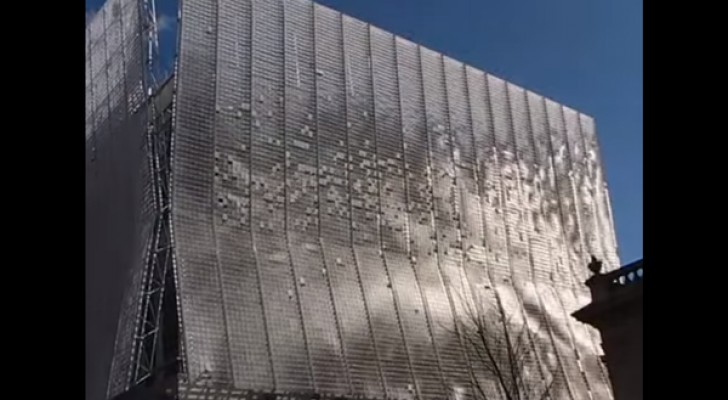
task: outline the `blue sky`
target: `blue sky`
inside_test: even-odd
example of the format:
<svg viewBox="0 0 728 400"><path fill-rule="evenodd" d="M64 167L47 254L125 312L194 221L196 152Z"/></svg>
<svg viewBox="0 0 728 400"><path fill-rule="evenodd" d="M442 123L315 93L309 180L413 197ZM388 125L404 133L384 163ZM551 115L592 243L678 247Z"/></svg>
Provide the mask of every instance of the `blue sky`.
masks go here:
<svg viewBox="0 0 728 400"><path fill-rule="evenodd" d="M318 0L323 4L443 53L588 114L596 119L613 206L622 263L642 258L643 250L643 150L642 129L643 119L642 71L643 67L642 2L638 0L583 1L578 0ZM164 58L168 66L174 48L176 16L176 0L157 0L162 22L161 45L169 49ZM97 9L103 0L87 0L87 11Z"/></svg>

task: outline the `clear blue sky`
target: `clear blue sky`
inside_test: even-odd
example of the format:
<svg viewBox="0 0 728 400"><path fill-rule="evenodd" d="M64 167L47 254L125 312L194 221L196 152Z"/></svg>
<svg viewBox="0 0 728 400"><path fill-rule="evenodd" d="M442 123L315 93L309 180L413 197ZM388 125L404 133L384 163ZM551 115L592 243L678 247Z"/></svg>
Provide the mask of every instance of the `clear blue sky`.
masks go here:
<svg viewBox="0 0 728 400"><path fill-rule="evenodd" d="M643 118L642 71L643 67L642 4L640 0L389 0L318 0L323 4L460 60L588 114L596 119L613 206L622 263L642 258L643 250L643 157L642 124ZM157 0L163 22L162 45L173 50L176 9L176 0ZM103 0L87 0L87 9L98 9Z"/></svg>

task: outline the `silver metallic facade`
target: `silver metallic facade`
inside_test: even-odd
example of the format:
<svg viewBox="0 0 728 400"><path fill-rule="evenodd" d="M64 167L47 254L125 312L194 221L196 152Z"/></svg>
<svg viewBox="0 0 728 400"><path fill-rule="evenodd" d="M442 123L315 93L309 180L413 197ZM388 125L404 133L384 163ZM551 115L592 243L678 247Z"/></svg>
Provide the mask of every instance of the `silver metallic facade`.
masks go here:
<svg viewBox="0 0 728 400"><path fill-rule="evenodd" d="M477 292L498 302L518 323L527 325L538 354L531 367L561 370L554 387L556 399L611 399L606 372L598 357L599 334L568 316L589 300L583 286L588 258L592 253L612 268L619 266L608 192L604 180L593 119L500 79L333 10L305 0L182 0L171 158L171 226L184 383L269 392L311 392L382 399L441 399L470 390L469 362L454 328L466 293ZM131 321L122 319L116 351L124 353Z"/></svg>

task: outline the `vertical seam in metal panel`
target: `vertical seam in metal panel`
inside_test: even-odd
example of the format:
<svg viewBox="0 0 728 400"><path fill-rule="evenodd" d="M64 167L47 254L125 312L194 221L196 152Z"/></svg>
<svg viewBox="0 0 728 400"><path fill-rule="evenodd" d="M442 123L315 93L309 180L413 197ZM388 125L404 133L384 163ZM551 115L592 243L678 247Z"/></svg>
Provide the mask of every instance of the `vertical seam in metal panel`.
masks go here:
<svg viewBox="0 0 728 400"><path fill-rule="evenodd" d="M568 251L567 237L565 229L565 213L561 195L563 188L557 176L554 148L551 132L548 111L545 98L541 97L544 112L545 134L548 142L549 164L551 170L554 178L553 181L558 207L559 218L558 220L560 227L559 229L562 243L563 243L562 249L557 248L557 252L561 250L565 252L564 257L569 258ZM570 260L562 260L566 262ZM573 280L573 273L571 277Z"/></svg>
<svg viewBox="0 0 728 400"><path fill-rule="evenodd" d="M597 207L596 203L595 196L589 193L589 202L581 204L591 212L592 227L591 234L594 236L593 241L594 245L588 242L584 239L583 247L585 251L583 254L583 264L587 264L590 255L600 256L603 260L606 256L606 253L602 235L599 226ZM575 189L575 197L577 197L583 187L591 182L590 169L587 147L582 131L580 114L574 110L576 126L575 128L577 137L575 146L581 146L582 152L582 158L576 162L582 164L581 181L578 188ZM596 252L601 254L593 254L587 255L586 251L596 246ZM572 164L575 162L572 159Z"/></svg>
<svg viewBox="0 0 728 400"><path fill-rule="evenodd" d="M494 151L494 164L491 168L497 176L497 178L500 182L500 172L497 168L497 150L495 147L495 131L492 106L490 99L488 79L488 74L484 72L483 75L483 96L485 108L486 118L489 122L485 128L489 131L484 133L486 137L491 136L492 144L490 151ZM494 288L495 286L496 279L494 268L488 268L487 274ZM484 234L484 239L487 245L487 230ZM503 218L498 216L502 214L496 213L496 219ZM484 161L488 164L488 159ZM488 179L486 175L484 179Z"/></svg>
<svg viewBox="0 0 728 400"><path fill-rule="evenodd" d="M315 146L316 150L316 199L315 203L317 207L317 228L318 238L322 259L324 263L324 267L327 268L326 258L324 252L324 242L321 230L322 223L321 218L322 214L320 196L321 188L321 168L319 119L318 114L319 109L318 98L318 76L317 72L318 64L316 25L316 3L310 2L312 18L312 35L313 61L313 72L312 76L313 82L313 100L314 98L313 110L316 140ZM329 287L333 297L333 290L329 282ZM327 280L330 279L327 273Z"/></svg>
<svg viewBox="0 0 728 400"><path fill-rule="evenodd" d="M547 327L547 331L551 340L553 348L553 352L561 371L569 397L573 400L575 400L574 389L567 373L566 372L566 367L559 352L556 338L554 332L553 334L552 322L545 318ZM546 314L546 309L542 294L537 287L536 293L540 308L545 316ZM546 287L550 289L552 287L548 286Z"/></svg>
<svg viewBox="0 0 728 400"><path fill-rule="evenodd" d="M320 192L321 180L320 139L319 120L318 113L319 109L318 98L318 74L316 74L318 62L316 26L316 4L311 1L312 31L313 67L313 72L312 76L313 82L313 98L314 102L313 106L313 110L316 140L315 146L316 150L316 197L315 203L317 207L317 226L318 240L322 259L325 268L328 268L324 251L324 242L321 230L322 223L321 218L322 213L321 210ZM327 280L332 298L333 300L333 290L329 281L330 278L327 273ZM333 301L331 306L335 308Z"/></svg>
<svg viewBox="0 0 728 400"><path fill-rule="evenodd" d="M577 344L576 337L574 333L573 324L576 323L582 323L574 319L572 320L573 317L566 312L566 308L561 296L559 296L554 289L554 294L558 304L566 323L566 330L570 336L568 338L570 343L582 377L586 385L588 393L590 399L594 399L594 394L591 383L587 376L581 360L582 359Z"/></svg>
<svg viewBox="0 0 728 400"><path fill-rule="evenodd" d="M326 284L329 290L329 295L337 329L337 335L339 339L340 348L345 370L345 375L349 391L352 395L354 392L351 380L348 360L346 354L346 349L344 341L344 337L341 328L341 324L337 309L336 301L331 283L330 275L326 272L325 276ZM321 254L321 258L325 269L328 271L328 265L325 257L323 253L323 240L319 236L319 246Z"/></svg>
<svg viewBox="0 0 728 400"><path fill-rule="evenodd" d="M483 188L480 184L480 164L482 160L479 160L475 137L475 119L473 116L472 94L470 92L470 79L468 79L467 67L464 66L465 70L465 88L468 98L468 113L470 116L470 131L473 138L473 158L475 161L475 182L478 192L478 208L480 212L481 227L483 230L483 251L485 252L488 245L486 237L487 227L485 212L482 201L483 195ZM491 284L495 281L492 276L492 270L489 264L488 257L483 257L483 265L485 268L485 273ZM486 94L483 99L485 103L486 113L488 112L489 104ZM485 172L482 172L483 179L486 179ZM489 132L483 132L485 136Z"/></svg>
<svg viewBox="0 0 728 400"><path fill-rule="evenodd" d="M548 111L546 105L546 99L541 97L544 112L545 134L548 140L549 147L548 152L550 156L549 160L551 168L554 174L556 174L555 167L553 143L551 136L551 132ZM546 319L549 335L554 347L554 354L561 368L566 386L571 398L574 399L573 389L566 373L566 368L557 349L557 342L550 326L551 322ZM559 192L559 183L557 179L553 179L556 186L559 209L562 240L564 241L564 246L566 246L566 240L563 221L564 221L564 216L562 207L561 198L558 194ZM544 300L542 298L541 292L536 289L536 294L539 301L541 310L545 310Z"/></svg>
<svg viewBox="0 0 728 400"><path fill-rule="evenodd" d="M512 245L510 239L510 226L507 217L507 209L504 198L504 180L500 164L499 150L496 135L495 119L494 117L490 86L488 78L490 75L484 72L484 85L488 116L491 122L490 127L492 139L493 163L493 169L497 175L498 185L500 188L498 198L498 209L500 209L500 213L496 213L501 217L495 217L502 220L504 231L504 235L506 247L506 253L508 257L508 264L511 281L515 278L513 262L511 254ZM495 295L499 301L500 296L496 290ZM496 285L496 280L493 278L492 284Z"/></svg>
<svg viewBox="0 0 728 400"><path fill-rule="evenodd" d="M524 205L523 191L522 187L523 185L520 168L521 162L521 158L519 155L519 149L513 113L513 107L511 102L509 90L510 83L505 82L505 91L504 89L506 103L508 124L510 128L511 137L514 147L514 154L513 154L516 166L515 173L518 201L518 222L525 228ZM533 271L534 267L532 260L531 247L530 241L531 237L531 232L525 232L528 239L527 244L527 249L530 266L530 276L526 276L528 280L533 280L535 276Z"/></svg>
<svg viewBox="0 0 728 400"><path fill-rule="evenodd" d="M182 67L183 42L182 35L184 24L183 10L184 10L184 0L180 0L180 33L178 36L178 54L176 63L175 94L173 104L173 113L174 127L171 139L172 150L170 162L172 173L171 172L170 187L172 205L176 198L174 188L174 184L176 160L176 138L177 136L176 127L179 123L178 103L183 86L180 83L179 74ZM180 343L184 350L186 356L182 358L183 364L183 372L186 376L182 378L189 380L189 363L187 357L186 350L194 347L194 339L184 333L184 314L183 298L184 298L182 285L185 279L185 271L176 261L176 251L175 254L175 263L178 280L178 288L177 292L180 300L178 308L180 312L179 318L181 339ZM174 237L174 230L176 223L172 218L171 229Z"/></svg>
<svg viewBox="0 0 728 400"><path fill-rule="evenodd" d="M581 222L579 213L578 200L575 192L574 175L574 171L572 163L572 159L571 150L568 141L565 115L562 105L558 104L559 112L561 116L562 124L561 130L557 133L561 135L564 141L564 148L569 162L564 162L565 167L567 170L568 186L567 190L573 201L574 213L578 237L578 242L577 247L583 259L584 255L584 249L582 232L581 227ZM577 281L580 275L576 271L577 266L573 265L569 256L568 264L571 274L571 284L572 288L577 287ZM571 213L570 210L566 210L565 213ZM564 243L569 247L569 242ZM582 258L581 262L586 263ZM564 225L564 229L566 229L566 225Z"/></svg>
<svg viewBox="0 0 728 400"><path fill-rule="evenodd" d="M175 143L177 120L177 105L179 93L179 71L181 60L181 52L183 20L182 12L184 0L180 0L178 7L178 31L176 39L176 49L174 69L174 91L172 101L172 110L170 134L170 147L168 189L170 205L169 227L170 233L170 240L173 247L172 252L172 262L174 279L176 290L176 306L178 319L179 341L179 359L181 364L180 373L183 375L187 373L187 359L186 355L187 341L187 337L184 332L181 282L179 278L179 270L175 243L174 224L174 183L175 162Z"/></svg>
<svg viewBox="0 0 728 400"><path fill-rule="evenodd" d="M222 315L223 329L225 333L224 340L227 348L224 349L229 369L229 380L234 383L234 368L231 354L230 337L230 328L228 323L227 310L224 291L222 267L220 258L220 246L217 236L216 211L215 195L217 192L215 174L215 154L217 147L217 127L219 115L216 112L213 116L211 131L210 131L212 152L209 154L213 168L209 171L211 183L210 188L210 201L211 213L210 220L212 237L215 253L215 262ZM220 47L219 43L220 39L220 32L219 19L221 2L225 0L213 0L211 6L214 7L214 33L215 37L214 52L215 55L213 68L214 74L213 91L212 96L215 109L219 108L218 101L218 88L220 85L220 72L218 68L220 64Z"/></svg>
<svg viewBox="0 0 728 400"><path fill-rule="evenodd" d="M528 92L524 91L526 112L528 116L527 121L528 130L529 130L528 140L535 152L537 148L536 135L532 122L533 115L528 97ZM541 373L542 379L546 380L546 374L549 369L541 358L541 357L537 348L535 352L536 357L542 368ZM536 300L540 302L539 295L535 287L535 282L537 279L534 268L534 280L532 283ZM548 240L548 257L551 258L551 239L553 239L550 234L546 235L546 240ZM535 153L534 163L538 166L540 161L539 156ZM548 321L544 318L546 332L550 334L548 325ZM523 287L523 293L526 293L528 285ZM539 208L539 214L543 217L542 212ZM539 165L540 168L547 168L543 165ZM539 188L537 191L542 192L543 188ZM524 301L524 312L527 312ZM545 316L542 311L539 316ZM539 184L542 184L540 178L539 179ZM552 261L546 260L550 263Z"/></svg>
<svg viewBox="0 0 728 400"><path fill-rule="evenodd" d="M528 99L528 93L526 90L522 90L523 94L526 117L526 129L528 130L527 141L534 152L534 159L532 159L534 170L534 176L538 173L536 165L537 165L537 161L535 157L536 145L534 138L530 107ZM532 270L532 281L536 281L537 279L535 258L533 254L532 241L529 237L528 245L529 257ZM536 226L534 220L532 223L532 233L539 233L535 231ZM531 209L531 205L529 204L529 212ZM544 235L534 235L538 237ZM532 192L535 190L532 186Z"/></svg>
<svg viewBox="0 0 728 400"><path fill-rule="evenodd" d="M607 259L608 247L604 240L604 231L599 216L599 205L597 201L596 192L597 188L595 183L592 179L592 175L591 171L593 166L589 160L589 148L583 131L581 114L577 112L576 116L579 141L583 149L584 164L585 168L584 174L584 178L594 190L594 194L590 193L591 204L589 206L591 210L593 223L593 230L592 234L599 237L595 240L601 249L601 256L603 259Z"/></svg>
<svg viewBox="0 0 728 400"><path fill-rule="evenodd" d="M522 216L524 209L523 185L520 166L522 161L519 155L519 148L514 119L512 102L509 90L510 83L506 82L505 89L505 93L508 112L508 116L515 150L514 155L517 165L516 172L516 176L518 187L518 195L520 200L519 209ZM527 331L527 336L530 343L530 347L534 350L534 363L543 379L543 367L536 351L536 345L531 331L528 326L528 320L526 317L526 311L519 298L519 307L523 317L523 322ZM528 251L528 256L531 268L531 276L527 279L534 282L536 277L531 244L531 236L532 232L527 231L528 239L527 245ZM527 129L531 132L530 118L527 118ZM524 94L524 103L527 111L528 105L525 96L525 92L521 89ZM520 221L524 222L525 218L521 216ZM529 137L533 136L530 133Z"/></svg>
<svg viewBox="0 0 728 400"><path fill-rule="evenodd" d="M583 237L579 201L576 190L576 181L573 155L571 151L567 132L565 111L563 106L559 104L559 109L563 123L561 135L563 135L565 142L565 148L568 155L568 163L567 167L568 173L569 183L571 190L571 194L573 198L574 214L576 222L576 227L579 238L578 246L582 257L581 262L586 264L585 246ZM592 396L591 385L582 367L581 358L575 342L573 330L568 320L571 316L566 314L563 302L557 294L556 297L559 306L567 320L565 328L569 335L569 339L574 356L578 364L581 375L586 385L590 399ZM576 281L580 276L575 269L579 267L569 263L571 269L573 280ZM573 285L571 290L577 289L577 285Z"/></svg>
<svg viewBox="0 0 728 400"><path fill-rule="evenodd" d="M484 74L485 80L485 90L488 98L489 112L492 121L491 128L493 131L494 168L497 172L500 189L499 194L499 203L500 213L504 228L504 234L507 250L510 275L511 280L515 280L515 268L513 264L511 236L510 238L511 228L507 217L508 209L505 199L505 190L504 179L501 167L498 141L495 135L496 130L492 107L490 86L488 82L488 78L489 74ZM499 296L496 290L496 297L500 297Z"/></svg>
<svg viewBox="0 0 728 400"><path fill-rule="evenodd" d="M487 112L491 123L490 128L493 140L492 145L494 169L497 174L498 184L500 187L498 204L501 211L499 215L504 227L504 234L508 258L509 269L511 276L511 280L515 280L515 276L513 262L511 255L510 228L506 215L507 211L504 196L504 186L502 170L500 168L498 143L496 136L496 131L490 85L487 77L492 76L484 72L484 92L486 100ZM498 290L494 290L494 296L503 316L504 316L501 296ZM494 289L496 286L496 280L494 278L492 282ZM510 109L508 102L504 105ZM504 388L498 388L504 391ZM507 94L507 86L505 91Z"/></svg>
<svg viewBox="0 0 728 400"><path fill-rule="evenodd" d="M321 187L320 183L321 179L320 141L319 139L320 135L318 113L318 75L316 72L318 68L318 58L316 34L316 3L311 1L313 32L313 47L314 71L313 75L314 105L314 120L316 136L316 171L317 175L316 186L316 203L318 207L317 213L318 221L317 226L319 238L323 246L323 237L321 231L321 227L322 223L321 218L321 208L320 195Z"/></svg>
<svg viewBox="0 0 728 400"><path fill-rule="evenodd" d="M607 188L606 168L602 161L603 160L600 142L600 138L597 131L595 118L591 117L594 130L593 135L595 143L594 149L596 158L599 162L594 165L598 169L597 173L602 177L603 188L597 188L595 184L595 190L603 190L603 195L608 203L609 201L609 197L606 192ZM608 220L611 226L611 237L613 240L614 249L617 250L617 244L614 226L614 222L611 216L611 206L608 206L607 214L610 218ZM582 140L587 141L585 140L582 128L582 118L579 118L580 131L582 134ZM612 268L618 268L621 266L617 265Z"/></svg>
<svg viewBox="0 0 728 400"><path fill-rule="evenodd" d="M377 238L379 242L379 252L383 254L382 241L382 234L381 229L382 219L381 174L379 163L379 157L376 110L374 67L371 34L371 25L366 23L366 37L367 53L369 64L369 71L370 85L372 90L371 97L373 138L377 186L377 204L378 208L377 221ZM355 256L357 276L367 316L367 322L374 349L377 368L380 378L381 387L385 398L389 396L386 378L383 371L381 363L381 356L378 349L376 338L374 334L369 308L364 292L359 265L355 251Z"/></svg>
<svg viewBox="0 0 728 400"><path fill-rule="evenodd" d="M606 179L603 174L602 177L603 187L602 187L604 199L607 203L607 219L611 226L611 237L614 249L614 254L619 262L619 244L617 241L617 228L614 221L614 215L612 211L612 200L609 195L609 186L607 183ZM612 267L612 268L616 269L620 268L619 264Z"/></svg>
<svg viewBox="0 0 728 400"><path fill-rule="evenodd" d="M519 301L519 305L523 314L523 320L527 330L529 340L534 353L534 363L535 363L542 380L546 379L544 372L547 368L543 363L538 353L537 343L533 336L533 333L528 324L527 312L525 307L522 302L522 298L518 295ZM525 90L520 90L523 94L524 105L526 114L526 129L528 129L528 136L526 140L531 142L531 145L535 152L535 143L533 140L533 128L530 115L531 115L530 109L528 103L528 98ZM535 283L536 277L536 268L532 251L530 238L529 240L529 259L531 263L532 275L531 281ZM515 128L514 131L514 142L518 145L516 139ZM510 104L510 96L507 89L508 100ZM511 118L513 118L513 110L511 107ZM520 158L516 155L517 158L520 162ZM518 172L520 176L520 166Z"/></svg>
<svg viewBox="0 0 728 400"><path fill-rule="evenodd" d="M324 244L323 237L321 233L321 222L320 183L320 145L319 136L320 134L318 120L318 88L317 60L316 31L316 6L314 2L310 2L312 18L312 35L313 61L313 72L312 77L313 81L314 119L316 138L315 149L316 147L316 197L315 203L317 207L317 227L318 240L322 259L325 268L328 268L324 251ZM327 282L329 286L330 295L332 299L332 303L335 311L333 289L330 283L330 278L327 273Z"/></svg>
<svg viewBox="0 0 728 400"><path fill-rule="evenodd" d="M284 232L286 240L286 248L290 270L293 280L293 285L296 296L302 333L312 386L314 391L318 391L318 386L316 381L308 336L306 330L306 325L303 312L303 304L301 295L298 284L298 280L290 249L290 237L288 229L288 188L287 165L288 158L287 151L287 133L285 127L287 109L285 100L287 92L285 80L285 75L286 71L285 64L285 47L287 34L286 1L284 0L280 2L282 33L283 65L282 71L283 87L282 105L283 137L283 180L284 202L283 200L284 216Z"/></svg>
<svg viewBox="0 0 728 400"><path fill-rule="evenodd" d="M269 357L269 361L273 390L277 390L277 382L275 366L270 335L270 324L266 311L266 307L263 292L262 280L255 238L255 230L253 227L253 214L254 216L253 199L254 195L253 184L254 177L253 172L253 146L254 142L253 137L253 118L249 118L249 142L248 146L250 155L249 157L248 178L248 190L250 194L250 199L248 203L249 211L250 232L256 270L257 286L261 301L261 308L263 316L267 352ZM253 87L253 78L254 48L255 42L254 38L255 28L255 9L252 4L257 0L251 0L247 2L250 8L250 24L249 28L250 36L249 64L250 68L249 73L250 90L249 93L248 104L252 105Z"/></svg>
<svg viewBox="0 0 728 400"><path fill-rule="evenodd" d="M445 112L444 114L447 126L448 138L450 150L450 161L456 181L451 185L457 190L457 176L458 167L455 162L454 149L454 142L451 121L449 95L445 62L443 54L438 54L439 61L442 69L441 73L443 89ZM458 317L454 299L448 287L445 290L451 310L454 322L455 333L457 336L465 358L470 366L469 359L458 324ZM423 100L426 96L426 92L424 89L424 72L422 63L421 46L418 46L418 58L422 80L422 84ZM460 211L458 210L456 216L458 223L457 234L458 243L462 244L461 219ZM468 274L464 272L462 246L461 244L460 259L460 268L463 275L471 288L473 283L469 282ZM428 133L428 147L429 145L429 127L427 123L425 127ZM424 115L427 122L427 111L425 110ZM439 233L436 229L435 234ZM432 168L430 164L430 172ZM437 253L439 258L439 250Z"/></svg>
<svg viewBox="0 0 728 400"><path fill-rule="evenodd" d="M566 119L563 105L559 105L559 109L563 123L561 134L564 136L566 153L568 154L568 166L567 164L570 191L573 198L574 214L576 222L576 227L579 238L578 246L581 254L582 259L580 261L585 264L587 263L586 258L584 241L581 217L579 208L579 199L577 195L575 171L574 164L567 134ZM576 281L582 276L576 272L578 267L569 262L574 283L576 288Z"/></svg>
<svg viewBox="0 0 728 400"><path fill-rule="evenodd" d="M470 86L470 81L468 78L468 66L462 63L463 75L463 82L465 94L467 114L468 114L468 120L470 124L471 148L471 156L474 162L474 163L471 167L474 173L474 185L475 183L478 199L478 208L480 211L481 227L485 233L485 224L483 216L482 205L480 202L481 194L481 188L479 179L480 173L480 167L479 160L476 149L475 130L475 124L472 109ZM484 260L487 265L487 259L484 259Z"/></svg>
<svg viewBox="0 0 728 400"><path fill-rule="evenodd" d="M483 73L484 89L484 94L487 115L490 122L488 134L492 137L491 150L493 153L492 169L498 181L497 185L501 188L498 192L498 205L495 209L496 213L496 219L500 219L503 224L506 249L506 255L508 258L508 268L510 273L512 269L510 263L510 245L507 222L504 215L504 211L502 178L502 174L499 167L499 162L498 151L496 143L495 133L496 129L494 119L493 108L490 93L490 86L488 80L489 73ZM494 271L490 270L491 279L491 283L495 286L496 281ZM500 212L497 211L500 207Z"/></svg>
<svg viewBox="0 0 728 400"><path fill-rule="evenodd" d="M608 253L614 252L614 256L618 264L610 266L615 269L620 267L619 262L618 245L615 226L612 214L611 203L609 196L605 167L602 161L600 141L597 133L595 120L591 117L594 128L593 136L595 143L593 147L596 159L595 165L597 177L601 174L602 187L596 187L597 179L594 183L594 190L602 192L605 202L607 221L609 226L604 228L608 229L609 238L611 241L612 248L607 251L607 243L603 243L603 248L605 253L604 257L606 258ZM580 131L582 134L582 139L585 140L582 128L582 119L579 118ZM606 239L602 238L603 242Z"/></svg>
<svg viewBox="0 0 728 400"><path fill-rule="evenodd" d="M447 127L447 131L449 147L449 162L453 170L453 179L451 179L451 187L458 188L458 166L455 159L454 147L455 145L455 140L452 128L451 113L445 61L443 54L437 54L441 64L442 86L444 96L443 98L445 110L444 116ZM458 243L462 244L462 234L461 229L462 217L459 208L455 211L456 224L457 228L456 230ZM463 270L463 256L461 251L460 269ZM467 274L464 274L467 281Z"/></svg>
<svg viewBox="0 0 728 400"><path fill-rule="evenodd" d="M544 382L546 378L545 372L547 368L542 361L538 351L537 342L534 338L532 329L529 326L527 317L528 313L524 304L523 299L521 294L517 292L519 298L519 302L524 318L524 323L528 329L528 333L534 353L534 358L538 367L539 374ZM530 109L527 92L523 89L524 104L526 116L526 126L528 131L527 140L535 153L536 147ZM532 280L533 283L537 280L536 273L536 268L531 246L531 241L529 240L529 257L533 271ZM537 161L534 157L534 165Z"/></svg>
<svg viewBox="0 0 728 400"><path fill-rule="evenodd" d="M416 286L420 295L425 314L425 320L428 331L427 332L435 355L436 365L442 385L446 388L446 381L444 373L442 369L442 361L439 353L432 326L431 313L424 289L422 287L416 266L416 262L414 261L411 247L412 235L410 228L409 218L411 213L410 203L409 178L409 168L406 153L406 139L404 133L404 117L402 109L402 94L400 76L400 71L399 54L397 42L397 37L393 35L393 44L395 59L395 68L397 80L398 99L398 103L400 119L400 135L402 139L402 155L405 195L405 206L406 246L408 257L408 263L412 270Z"/></svg>
<svg viewBox="0 0 728 400"><path fill-rule="evenodd" d="M391 282L394 304L399 327L403 340L405 353L407 357L408 364L413 382L416 392L417 398L422 399L421 391L414 369L403 321L401 315L401 309L397 292L397 288L392 277L385 253L383 251L382 259L389 282ZM394 55L394 59L389 61L394 63L395 75L395 82L397 94L397 102L399 107L401 95L399 85L398 68L397 63L395 39L394 35L388 34L392 37L393 43L392 51ZM407 195L406 178L406 170L404 170L404 154L403 157L403 183L405 191L405 200ZM401 106L399 114L400 114L399 135L402 136L401 129Z"/></svg>
<svg viewBox="0 0 728 400"><path fill-rule="evenodd" d="M344 82L344 104L346 120L345 131L346 135L347 157L345 165L346 167L346 173L348 197L349 215L349 233L350 239L349 243L351 252L356 263L356 257L354 249L353 210L352 199L351 178L350 173L352 160L350 155L349 128L348 114L349 110L348 97L346 87L346 69L347 63L344 18L343 14L337 12L339 18L341 33L342 71L342 75ZM344 364L345 374L350 393L353 393L353 387L350 375L349 364L343 340L344 340L341 330L338 314L336 310L333 290L329 287L331 295L333 310L340 342L342 360ZM327 282L330 286L329 278L327 273Z"/></svg>
<svg viewBox="0 0 728 400"><path fill-rule="evenodd" d="M611 226L611 233L615 255L617 257L617 261L619 261L619 248L617 239L616 234L616 227L613 216L613 213L609 191L604 173L602 178L603 184L603 195L606 201L607 212L608 220ZM612 267L616 269L620 268L619 264Z"/></svg>
<svg viewBox="0 0 728 400"><path fill-rule="evenodd" d="M387 279L391 287L392 293L392 298L394 307L394 311L402 340L410 376L415 384L416 383L411 362L406 340L399 315L397 299L395 286L388 268L384 250L385 248L384 238L381 232L381 222L384 218L380 218L380 257L382 261ZM372 66L372 75L373 81L375 76L374 67L373 53L372 49L373 43L371 39L371 31L373 27L368 23L368 30L370 41L370 50ZM383 216L381 206L381 186L380 189L380 215ZM374 102L376 103L376 89L373 93ZM375 109L375 117L376 115L376 107Z"/></svg>
<svg viewBox="0 0 728 400"><path fill-rule="evenodd" d="M480 184L479 177L480 163L476 149L475 130L475 126L473 114L473 109L470 88L470 81L468 78L467 66L463 65L463 73L466 98L466 104L468 112L468 116L470 121L470 132L472 139L472 155L475 165L474 171L475 173L475 183L477 192L478 204L478 208L480 216L481 229L483 230L483 246L484 252L486 245L486 227L485 216L482 205L482 188ZM469 366L468 370L471 380L471 384L474 386L478 384L474 369L461 335L459 333L459 337L465 358ZM485 273L488 279L492 286L493 284L488 273L490 270L487 257L483 257Z"/></svg>

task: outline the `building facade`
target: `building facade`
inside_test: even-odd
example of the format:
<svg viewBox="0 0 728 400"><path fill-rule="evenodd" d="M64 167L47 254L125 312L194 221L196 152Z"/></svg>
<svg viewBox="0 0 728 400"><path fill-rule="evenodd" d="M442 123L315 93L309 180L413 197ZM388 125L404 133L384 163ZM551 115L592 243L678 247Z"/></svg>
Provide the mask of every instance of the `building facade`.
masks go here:
<svg viewBox="0 0 728 400"><path fill-rule="evenodd" d="M579 321L592 325L600 331L602 339L602 346L605 354L603 358L610 374L615 400L641 400L643 396L643 262L640 260L605 274L597 273L586 282L592 293L592 302L573 314Z"/></svg>
<svg viewBox="0 0 728 400"><path fill-rule="evenodd" d="M115 396L152 380L168 362L173 362L174 390L179 398L249 398L279 394L381 399L443 399L469 395L473 379L492 380L485 371L473 371L456 324L469 297L489 299L529 332L528 339L537 354L528 367L537 375L553 374L553 399L612 399L607 372L598 357L598 332L568 316L589 298L582 287L587 259L594 254L613 268L619 265L609 199L592 118L489 74L323 6L304 0L186 0L181 3L177 68L166 90L174 92L168 109L151 95L140 109L128 108L118 115L144 122L121 126L102 118L110 82L120 82L122 100L131 99L136 87L135 68L144 69L146 1L111 0L90 24L87 91L90 95L87 161L88 197L96 219L87 223L94 256L87 264L87 275L113 273L117 278L99 296L116 307L103 318L120 321L112 331L96 328L108 353L93 360L101 367L110 364L108 396ZM140 157L120 160L99 130L108 127L115 135ZM119 66L110 57L114 34L134 27L138 42L121 38ZM113 211L120 206L135 212L123 221ZM149 79L140 79L142 93L156 90ZM109 266L104 257L123 253L125 257ZM170 129L160 129L165 111L169 110ZM109 205L109 195L117 194L126 203ZM136 16L122 12L127 7L138 7ZM123 225L122 241L111 232ZM120 178L126 185L109 187Z"/></svg>
<svg viewBox="0 0 728 400"><path fill-rule="evenodd" d="M145 45L141 25L142 20L140 2L135 0L108 1L86 26L86 140L85 163L86 177L85 248L86 338L86 384L87 400L99 400L104 398L111 367L111 360L115 358L117 365L131 362L131 355L124 350L114 356L115 336L120 338L118 348L130 348L127 344L132 340L138 316L136 302L141 296L141 283L146 266L147 250L154 217L152 179L147 146L147 114L145 70Z"/></svg>

